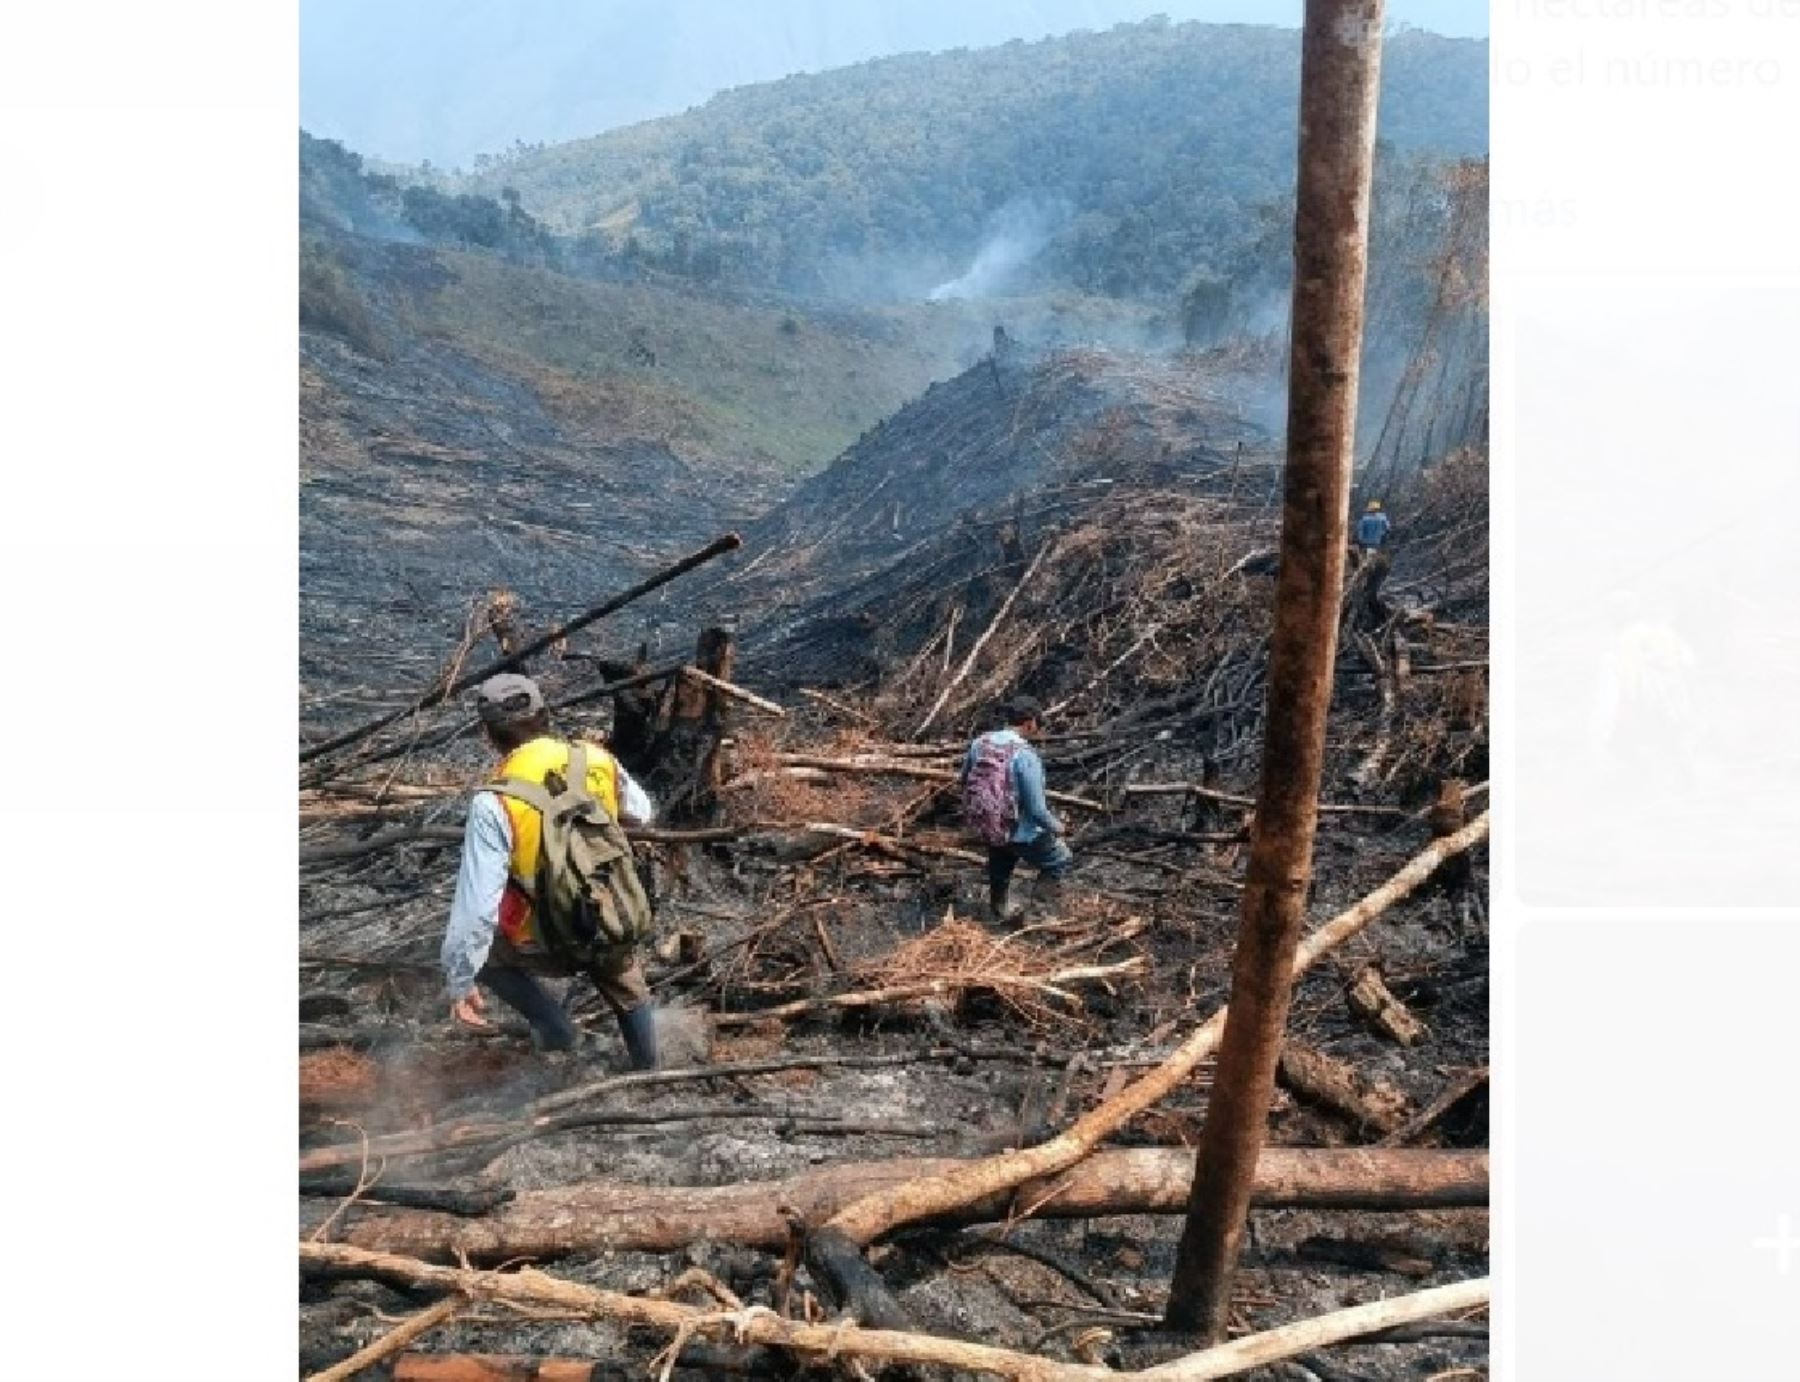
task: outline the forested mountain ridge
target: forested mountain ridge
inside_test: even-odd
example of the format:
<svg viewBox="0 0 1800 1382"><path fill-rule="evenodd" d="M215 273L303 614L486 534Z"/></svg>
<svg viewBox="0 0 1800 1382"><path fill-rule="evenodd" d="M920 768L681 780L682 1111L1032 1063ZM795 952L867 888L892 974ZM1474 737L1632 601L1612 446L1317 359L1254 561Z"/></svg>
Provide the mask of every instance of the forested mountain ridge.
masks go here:
<svg viewBox="0 0 1800 1382"><path fill-rule="evenodd" d="M983 247L1007 240L1022 270L1006 286L1018 290L1052 285L1111 295L1163 294L1199 273L1229 273L1244 245L1260 236L1259 215L1292 192L1299 59L1298 32L1274 27L1152 22L990 49L900 56L728 91L692 111L570 143L526 149L440 186L497 197L514 190L522 207L561 234L584 236L594 248L701 279L836 296L918 297L968 271ZM1380 137L1389 153L1463 157L1486 152L1486 43L1410 31L1393 36L1384 57Z"/></svg>

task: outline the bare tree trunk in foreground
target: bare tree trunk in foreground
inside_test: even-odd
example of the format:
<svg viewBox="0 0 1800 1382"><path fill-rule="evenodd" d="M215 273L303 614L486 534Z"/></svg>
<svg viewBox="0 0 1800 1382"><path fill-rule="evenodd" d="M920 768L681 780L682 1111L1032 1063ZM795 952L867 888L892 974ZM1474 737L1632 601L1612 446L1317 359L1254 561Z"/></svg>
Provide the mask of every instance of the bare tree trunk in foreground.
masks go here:
<svg viewBox="0 0 1800 1382"><path fill-rule="evenodd" d="M1190 1205L1166 1313L1168 1325L1221 1339L1292 994L1293 960L1304 924L1342 596L1355 423L1383 0L1309 0L1303 33L1299 157L1286 468L1279 571L1270 655L1262 776L1234 960L1229 1010L1199 1149Z"/></svg>

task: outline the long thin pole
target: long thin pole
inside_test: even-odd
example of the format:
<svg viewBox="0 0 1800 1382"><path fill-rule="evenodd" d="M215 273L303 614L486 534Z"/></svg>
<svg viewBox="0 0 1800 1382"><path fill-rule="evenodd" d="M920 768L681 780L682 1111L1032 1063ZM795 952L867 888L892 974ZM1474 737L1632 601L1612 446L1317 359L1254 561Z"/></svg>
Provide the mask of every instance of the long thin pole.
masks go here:
<svg viewBox="0 0 1800 1382"><path fill-rule="evenodd" d="M1283 523L1268 682L1262 774L1226 1020L1166 1316L1169 1327L1223 1338L1234 1272L1263 1141L1292 988L1291 975L1310 879L1344 570L1365 281L1369 202L1384 0L1308 0L1303 31L1295 254Z"/></svg>
<svg viewBox="0 0 1800 1382"><path fill-rule="evenodd" d="M301 764L355 743L416 712L438 704L492 676L517 667L558 640L585 627L714 558L741 546L741 538L735 533L728 533L628 590L547 631L505 657L461 676L450 684L433 688L397 710L301 751L299 758Z"/></svg>

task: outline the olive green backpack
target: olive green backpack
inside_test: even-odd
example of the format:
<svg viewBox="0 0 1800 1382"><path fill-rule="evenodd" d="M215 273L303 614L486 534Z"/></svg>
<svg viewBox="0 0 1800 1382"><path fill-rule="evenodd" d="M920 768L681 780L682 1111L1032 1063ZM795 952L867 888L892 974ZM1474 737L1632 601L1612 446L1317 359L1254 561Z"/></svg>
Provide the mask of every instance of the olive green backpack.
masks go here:
<svg viewBox="0 0 1800 1382"><path fill-rule="evenodd" d="M553 955L586 966L606 951L636 943L651 933L653 913L635 869L631 847L620 826L588 789L587 748L578 742L571 744L566 780L551 772L542 786L516 777L491 783L488 789L536 808L542 819L537 876L529 889L540 934Z"/></svg>

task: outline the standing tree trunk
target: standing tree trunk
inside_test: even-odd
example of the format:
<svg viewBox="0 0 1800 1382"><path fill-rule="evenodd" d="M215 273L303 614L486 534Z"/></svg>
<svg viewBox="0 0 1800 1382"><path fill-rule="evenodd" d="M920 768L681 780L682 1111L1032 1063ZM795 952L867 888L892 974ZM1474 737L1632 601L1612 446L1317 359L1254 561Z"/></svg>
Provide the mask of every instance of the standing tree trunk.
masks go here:
<svg viewBox="0 0 1800 1382"><path fill-rule="evenodd" d="M501 589L489 594L485 618L503 657L510 657L516 653L526 640L519 614L519 599L512 591Z"/></svg>
<svg viewBox="0 0 1800 1382"><path fill-rule="evenodd" d="M670 822L705 823L713 818L723 770L719 744L730 726L729 698L691 677L677 676L667 692L667 723L660 729L652 755L653 765L646 784ZM730 681L736 651L730 631L717 626L704 629L698 637L694 665L717 679Z"/></svg>
<svg viewBox="0 0 1800 1382"><path fill-rule="evenodd" d="M1303 43L1286 472L1279 572L1270 655L1262 774L1226 1021L1167 1312L1168 1326L1220 1339L1226 1324L1230 1289L1264 1135L1292 989L1291 970L1303 922L1310 872L1344 573L1366 264L1370 180L1384 0L1307 0Z"/></svg>

